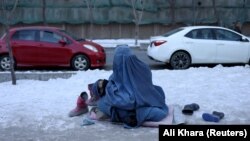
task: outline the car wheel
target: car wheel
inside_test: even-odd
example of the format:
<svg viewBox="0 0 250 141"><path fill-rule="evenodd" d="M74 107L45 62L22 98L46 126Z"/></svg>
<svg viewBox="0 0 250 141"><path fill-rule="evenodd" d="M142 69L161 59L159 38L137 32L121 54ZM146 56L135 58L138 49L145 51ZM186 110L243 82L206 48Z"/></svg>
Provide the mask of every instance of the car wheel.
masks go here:
<svg viewBox="0 0 250 141"><path fill-rule="evenodd" d="M9 71L11 67L10 58L8 55L3 55L5 56L1 56L0 59L0 69L5 71Z"/></svg>
<svg viewBox="0 0 250 141"><path fill-rule="evenodd" d="M176 52L172 55L170 60L170 64L173 69L186 69L190 67L191 63L191 58L189 54L183 51L180 51Z"/></svg>
<svg viewBox="0 0 250 141"><path fill-rule="evenodd" d="M72 60L71 64L73 69L76 70L87 70L89 67L90 66L88 58L84 55L76 55Z"/></svg>

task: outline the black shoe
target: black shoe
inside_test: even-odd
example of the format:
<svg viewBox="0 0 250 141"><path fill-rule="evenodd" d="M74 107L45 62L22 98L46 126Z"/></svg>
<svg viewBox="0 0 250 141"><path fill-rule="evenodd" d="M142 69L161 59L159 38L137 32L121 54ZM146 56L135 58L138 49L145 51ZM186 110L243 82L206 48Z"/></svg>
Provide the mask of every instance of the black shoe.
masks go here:
<svg viewBox="0 0 250 141"><path fill-rule="evenodd" d="M199 105L195 103L193 103L191 104L185 105L182 111L183 114L188 115L192 115L194 111L196 111L199 109Z"/></svg>
<svg viewBox="0 0 250 141"><path fill-rule="evenodd" d="M224 118L224 113L223 112L213 111L213 113L212 114L219 117L220 119Z"/></svg>

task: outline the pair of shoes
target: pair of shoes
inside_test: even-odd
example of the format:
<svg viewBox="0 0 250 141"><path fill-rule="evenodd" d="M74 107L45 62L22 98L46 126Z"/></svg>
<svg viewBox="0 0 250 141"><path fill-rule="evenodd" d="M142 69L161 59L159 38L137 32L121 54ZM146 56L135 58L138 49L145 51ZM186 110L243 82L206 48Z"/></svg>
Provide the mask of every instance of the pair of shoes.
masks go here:
<svg viewBox="0 0 250 141"><path fill-rule="evenodd" d="M200 110L198 109L200 108L198 104L194 103L191 104L185 105L182 111L183 114L188 115L192 115L194 111Z"/></svg>
<svg viewBox="0 0 250 141"><path fill-rule="evenodd" d="M97 106L97 102L99 98L100 97L98 97L94 94L93 89L94 83L90 83L92 84L88 84L88 89L90 94L90 98L86 101L87 105L92 106Z"/></svg>
<svg viewBox="0 0 250 141"><path fill-rule="evenodd" d="M219 122L223 117L224 119L224 113L223 112L213 111L212 114L208 113L203 113L202 116L203 120L210 122Z"/></svg>
<svg viewBox="0 0 250 141"><path fill-rule="evenodd" d="M72 110L69 112L68 116L71 117L78 116L88 112L88 104L87 106L86 101L88 98L88 94L86 92L82 92L78 98L77 99L76 107Z"/></svg>

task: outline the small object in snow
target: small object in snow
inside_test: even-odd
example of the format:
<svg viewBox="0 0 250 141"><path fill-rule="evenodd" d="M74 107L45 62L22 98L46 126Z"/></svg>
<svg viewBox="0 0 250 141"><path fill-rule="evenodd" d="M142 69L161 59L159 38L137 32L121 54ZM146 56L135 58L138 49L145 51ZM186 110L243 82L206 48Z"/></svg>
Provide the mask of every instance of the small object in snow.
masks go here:
<svg viewBox="0 0 250 141"><path fill-rule="evenodd" d="M199 105L195 103L193 103L191 104L185 105L182 111L183 114L188 115L192 115L194 111L196 111L199 109Z"/></svg>
<svg viewBox="0 0 250 141"><path fill-rule="evenodd" d="M203 120L210 122L219 122L220 120L221 119L217 116L209 113L203 113L202 116Z"/></svg>
<svg viewBox="0 0 250 141"><path fill-rule="evenodd" d="M212 122L219 122L223 117L224 119L224 113L223 112L213 111L212 114L208 113L204 113L203 112L202 117L205 121Z"/></svg>
<svg viewBox="0 0 250 141"><path fill-rule="evenodd" d="M83 120L82 126L85 126L95 124L95 122L87 117L84 117Z"/></svg>
<svg viewBox="0 0 250 141"><path fill-rule="evenodd" d="M217 116L221 119L224 118L224 113L223 112L213 111L213 113L212 114Z"/></svg>

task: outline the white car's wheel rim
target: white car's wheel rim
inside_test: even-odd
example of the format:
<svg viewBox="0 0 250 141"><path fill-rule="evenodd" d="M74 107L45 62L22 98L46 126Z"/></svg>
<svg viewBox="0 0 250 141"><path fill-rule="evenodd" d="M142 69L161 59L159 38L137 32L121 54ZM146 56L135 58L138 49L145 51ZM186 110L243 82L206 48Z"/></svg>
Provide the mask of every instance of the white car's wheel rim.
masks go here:
<svg viewBox="0 0 250 141"><path fill-rule="evenodd" d="M189 67L190 63L190 56L189 58L188 54L181 52L179 52L175 54L171 60L171 64L173 68L178 69L184 69Z"/></svg>

